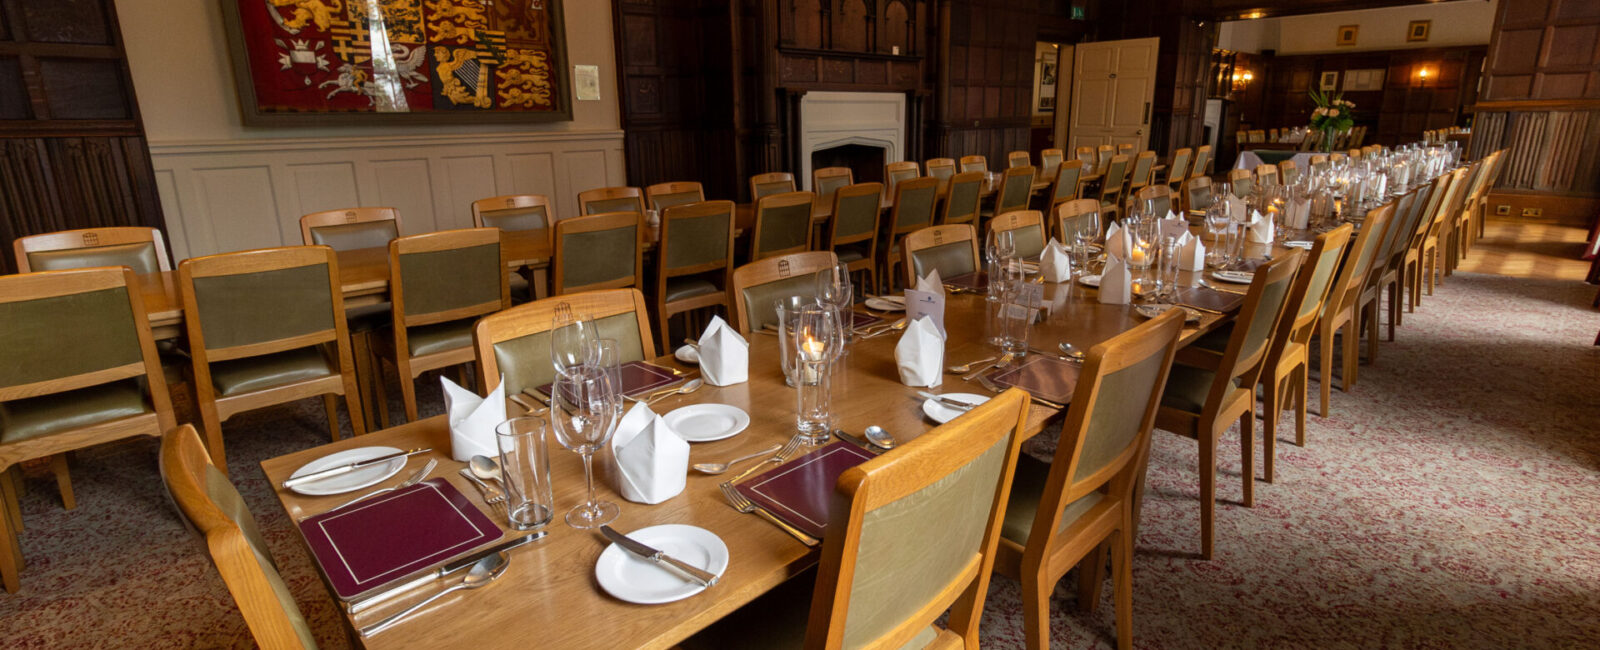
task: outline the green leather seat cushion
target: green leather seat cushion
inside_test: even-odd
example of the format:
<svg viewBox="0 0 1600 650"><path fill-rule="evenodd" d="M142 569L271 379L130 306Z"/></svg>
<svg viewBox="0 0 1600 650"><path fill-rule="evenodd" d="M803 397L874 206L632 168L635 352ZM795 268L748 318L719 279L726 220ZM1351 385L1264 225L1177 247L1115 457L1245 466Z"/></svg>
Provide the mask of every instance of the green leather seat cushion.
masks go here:
<svg viewBox="0 0 1600 650"><path fill-rule="evenodd" d="M814 567L788 580L682 642L679 646L687 650L734 648L803 648L813 593L816 580L816 571ZM902 650L927 647L937 636L938 630L930 626L902 646Z"/></svg>
<svg viewBox="0 0 1600 650"><path fill-rule="evenodd" d="M219 396L231 396L338 374L320 345L288 351L209 364L213 386Z"/></svg>
<svg viewBox="0 0 1600 650"><path fill-rule="evenodd" d="M0 443L10 443L95 424L144 414L152 412L137 378L31 398L0 403Z"/></svg>
<svg viewBox="0 0 1600 650"><path fill-rule="evenodd" d="M469 318L430 325L410 327L407 332L407 344L411 356L421 356L470 346L472 342L472 329L476 319Z"/></svg>
<svg viewBox="0 0 1600 650"><path fill-rule="evenodd" d="M386 301L380 303L350 307L345 310L348 332L367 332L387 326L392 320L392 306L390 302Z"/></svg>
<svg viewBox="0 0 1600 650"><path fill-rule="evenodd" d="M1216 376L1212 371L1185 365L1180 363L1173 363L1162 398L1161 405L1167 407L1197 414L1201 412ZM1237 385L1237 379L1232 381Z"/></svg>
<svg viewBox="0 0 1600 650"><path fill-rule="evenodd" d="M836 258L841 263L847 263L864 259L866 257L861 251L842 247L836 250Z"/></svg>
<svg viewBox="0 0 1600 650"><path fill-rule="evenodd" d="M694 277L668 279L665 286L664 301L669 302L705 295L715 294L721 292L716 285L706 279Z"/></svg>
<svg viewBox="0 0 1600 650"><path fill-rule="evenodd" d="M1019 457L1002 528L1002 537L1025 546L1030 535L1041 497L1047 481L1051 465L1023 453ZM1103 493L1093 492L1067 505L1064 509L1059 530L1064 530L1091 508L1103 500Z"/></svg>

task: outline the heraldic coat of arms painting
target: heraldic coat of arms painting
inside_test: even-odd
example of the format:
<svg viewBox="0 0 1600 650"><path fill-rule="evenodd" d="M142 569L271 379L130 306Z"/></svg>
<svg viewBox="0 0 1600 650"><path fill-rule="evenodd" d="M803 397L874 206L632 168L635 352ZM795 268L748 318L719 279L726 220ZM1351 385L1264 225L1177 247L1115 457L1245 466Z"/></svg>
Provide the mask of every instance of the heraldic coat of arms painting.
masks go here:
<svg viewBox="0 0 1600 650"><path fill-rule="evenodd" d="M246 125L327 123L568 120L572 117L567 86L560 0L223 0Z"/></svg>

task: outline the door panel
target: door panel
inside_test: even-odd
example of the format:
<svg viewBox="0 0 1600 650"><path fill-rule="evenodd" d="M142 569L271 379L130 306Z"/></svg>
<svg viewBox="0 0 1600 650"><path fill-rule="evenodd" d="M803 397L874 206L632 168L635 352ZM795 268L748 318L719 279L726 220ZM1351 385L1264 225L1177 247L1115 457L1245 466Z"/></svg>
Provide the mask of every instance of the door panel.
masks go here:
<svg viewBox="0 0 1600 650"><path fill-rule="evenodd" d="M1072 147L1130 143L1138 150L1146 149L1149 136L1150 103L1153 99L1155 75L1159 38L1147 38L1079 44L1074 49L1072 111L1067 139Z"/></svg>

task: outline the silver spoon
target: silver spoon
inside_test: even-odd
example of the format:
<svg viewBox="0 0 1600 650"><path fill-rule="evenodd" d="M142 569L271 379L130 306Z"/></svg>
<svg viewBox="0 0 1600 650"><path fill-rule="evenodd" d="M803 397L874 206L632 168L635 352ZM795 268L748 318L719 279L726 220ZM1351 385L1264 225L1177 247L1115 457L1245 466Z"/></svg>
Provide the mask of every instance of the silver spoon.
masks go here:
<svg viewBox="0 0 1600 650"><path fill-rule="evenodd" d="M364 637L372 636L396 624L409 615L440 598L452 592L464 589L475 589L486 585L504 573L509 564L509 556L504 553L498 553L484 558L472 566L465 578L459 583L371 626L362 629L360 633Z"/></svg>
<svg viewBox="0 0 1600 650"><path fill-rule="evenodd" d="M473 474L482 479L495 481L497 485L503 485L503 481L502 474L497 462L492 458L482 455L475 455L469 460L469 465Z"/></svg>
<svg viewBox="0 0 1600 650"><path fill-rule="evenodd" d="M1084 359L1085 353L1079 350L1071 343L1063 341L1063 342L1058 343L1058 349L1067 356L1079 360Z"/></svg>
<svg viewBox="0 0 1600 650"><path fill-rule="evenodd" d="M721 463L701 463L693 465L691 468L702 473L714 475L724 473L733 465L751 459L764 456L769 456L781 449L782 445L778 444L759 452Z"/></svg>
<svg viewBox="0 0 1600 650"><path fill-rule="evenodd" d="M644 402L648 405L675 395L685 395L693 392L701 388L704 384L703 380L697 377L688 381L675 390L665 392L661 394L653 395Z"/></svg>
<svg viewBox="0 0 1600 650"><path fill-rule="evenodd" d="M894 448L897 443L891 435L884 429L876 425L871 425L866 428L864 432L867 439L870 443L886 450Z"/></svg>
<svg viewBox="0 0 1600 650"><path fill-rule="evenodd" d="M954 374L958 374L965 373L979 365L993 362L997 357L990 357L983 359L977 360L963 364L948 366L947 371Z"/></svg>

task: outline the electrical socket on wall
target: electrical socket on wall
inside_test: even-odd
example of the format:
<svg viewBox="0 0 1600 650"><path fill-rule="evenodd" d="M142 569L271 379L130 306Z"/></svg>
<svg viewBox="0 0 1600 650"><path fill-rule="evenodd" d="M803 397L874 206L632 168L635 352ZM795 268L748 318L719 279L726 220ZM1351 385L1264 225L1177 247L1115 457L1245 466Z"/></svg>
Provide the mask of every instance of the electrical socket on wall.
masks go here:
<svg viewBox="0 0 1600 650"><path fill-rule="evenodd" d="M1498 216L1510 216L1512 213L1512 207L1508 204L1498 204L1495 208L1495 214Z"/></svg>
<svg viewBox="0 0 1600 650"><path fill-rule="evenodd" d="M1542 208L1533 208L1523 208L1521 214L1522 217L1532 217L1536 218L1542 216Z"/></svg>

